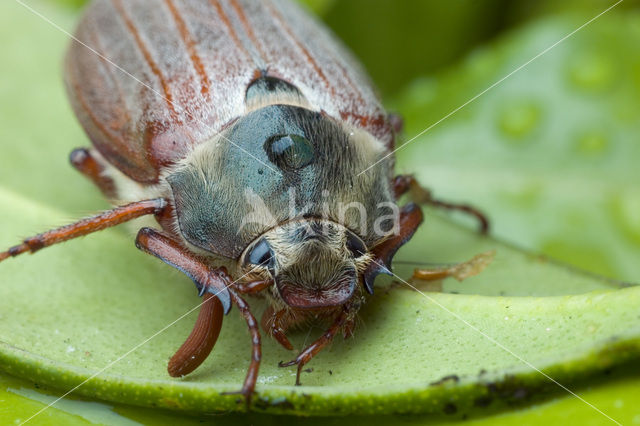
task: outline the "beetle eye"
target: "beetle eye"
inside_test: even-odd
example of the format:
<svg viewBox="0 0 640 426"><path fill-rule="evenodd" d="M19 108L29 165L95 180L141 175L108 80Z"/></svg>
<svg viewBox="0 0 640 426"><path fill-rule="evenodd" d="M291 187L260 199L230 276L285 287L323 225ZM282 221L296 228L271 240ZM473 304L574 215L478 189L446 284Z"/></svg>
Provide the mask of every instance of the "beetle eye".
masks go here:
<svg viewBox="0 0 640 426"><path fill-rule="evenodd" d="M347 241L346 245L355 258L357 258L367 253L368 251L364 243L358 236L351 232L348 232L347 237Z"/></svg>
<svg viewBox="0 0 640 426"><path fill-rule="evenodd" d="M302 136L295 134L273 135L265 141L264 148L270 160L281 169L291 169L295 170L300 169L308 165L313 161L314 155L313 147L309 141Z"/></svg>
<svg viewBox="0 0 640 426"><path fill-rule="evenodd" d="M264 238L257 242L248 254L247 258L247 262L254 265L264 266L269 268L273 267L274 261L274 255L272 250L270 246Z"/></svg>

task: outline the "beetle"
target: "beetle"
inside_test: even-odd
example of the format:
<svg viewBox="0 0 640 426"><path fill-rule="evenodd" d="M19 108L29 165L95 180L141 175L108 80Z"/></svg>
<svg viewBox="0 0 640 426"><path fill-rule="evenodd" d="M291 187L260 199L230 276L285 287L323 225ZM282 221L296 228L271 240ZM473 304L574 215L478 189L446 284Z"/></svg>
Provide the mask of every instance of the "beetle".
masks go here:
<svg viewBox="0 0 640 426"><path fill-rule="evenodd" d="M115 206L110 210L30 238L0 254L0 261L146 216L153 216L158 228L144 227L137 232L136 247L190 276L203 300L193 331L168 363L168 373L175 378L189 374L205 360L216 342L225 316L235 304L247 323L252 345L250 364L240 393L248 404L254 392L261 356L260 327L243 295L265 297L269 303L259 322L264 332L289 350L294 349L286 333L315 320L327 324L326 332L282 367L297 365L296 384L300 384L301 368L338 335L353 336L357 311L373 292L376 275L390 272L393 255L414 233L424 219L418 203L468 212L479 219L483 233L489 225L485 217L473 207L436 200L410 176L394 176L393 148L401 121L386 112L366 74L352 56L331 33L296 4L283 0L95 0L86 8L65 59L65 83L72 106L93 147L75 149L70 156L71 165L92 181ZM408 192L414 200L399 208L397 199Z"/></svg>

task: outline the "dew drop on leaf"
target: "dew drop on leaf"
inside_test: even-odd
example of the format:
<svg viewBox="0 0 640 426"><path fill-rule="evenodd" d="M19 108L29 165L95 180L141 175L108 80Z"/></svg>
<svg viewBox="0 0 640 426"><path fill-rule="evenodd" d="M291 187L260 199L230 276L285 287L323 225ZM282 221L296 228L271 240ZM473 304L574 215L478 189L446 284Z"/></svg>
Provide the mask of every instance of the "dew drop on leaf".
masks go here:
<svg viewBox="0 0 640 426"><path fill-rule="evenodd" d="M599 155L603 153L608 149L609 143L609 138L601 132L597 131L593 131L582 134L578 137L575 145L576 151L580 154L591 157Z"/></svg>
<svg viewBox="0 0 640 426"><path fill-rule="evenodd" d="M539 107L531 101L520 102L507 106L501 114L499 118L499 128L507 137L506 141L511 142L520 142L536 128L540 121L541 117L541 112Z"/></svg>
<svg viewBox="0 0 640 426"><path fill-rule="evenodd" d="M588 52L572 59L569 66L569 80L578 88L590 91L596 91L606 88L614 80L614 70L610 60L601 54L593 52Z"/></svg>

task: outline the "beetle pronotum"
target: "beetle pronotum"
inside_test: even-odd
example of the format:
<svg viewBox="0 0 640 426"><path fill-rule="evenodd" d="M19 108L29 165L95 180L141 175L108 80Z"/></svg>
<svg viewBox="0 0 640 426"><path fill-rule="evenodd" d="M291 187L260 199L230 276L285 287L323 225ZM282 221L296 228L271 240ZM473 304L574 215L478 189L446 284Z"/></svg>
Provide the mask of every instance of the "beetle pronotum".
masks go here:
<svg viewBox="0 0 640 426"><path fill-rule="evenodd" d="M485 232L488 225L483 215L471 207L436 201L409 176L393 177L393 151L397 121L388 116L361 68L329 32L296 5L284 0L96 0L86 9L65 60L65 79L73 107L94 148L74 150L69 157L73 166L94 182L117 208L25 240L0 255L0 261L145 216L154 215L160 229L141 228L135 245L190 276L205 299L192 333L169 362L169 375L184 376L199 366L213 348L225 315L234 304L245 318L252 337L252 359L241 393L248 402L254 391L261 355L259 326L242 294L261 295L270 302L260 321L264 331L288 349L293 349L286 332L313 319L328 323L327 331L284 366L297 365L297 385L302 367L336 336L351 337L358 309L374 291L373 282L378 273L389 273L392 257L400 246L410 239L424 217L414 202L399 208L395 200L409 191L416 202L475 214Z"/></svg>

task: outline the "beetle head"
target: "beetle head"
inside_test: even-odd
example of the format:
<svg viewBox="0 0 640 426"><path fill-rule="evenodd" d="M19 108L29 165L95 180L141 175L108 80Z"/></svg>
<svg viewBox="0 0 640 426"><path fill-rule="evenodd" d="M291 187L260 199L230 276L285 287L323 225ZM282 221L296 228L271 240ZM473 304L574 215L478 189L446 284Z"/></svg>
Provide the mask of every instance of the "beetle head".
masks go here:
<svg viewBox="0 0 640 426"><path fill-rule="evenodd" d="M370 259L365 243L355 234L343 226L327 220L315 219L304 219L286 222L266 232L250 244L241 256L241 264L244 273L255 274L274 281L273 295L293 309L317 309L343 305L361 291L357 281Z"/></svg>
<svg viewBox="0 0 640 426"><path fill-rule="evenodd" d="M296 309L316 309L341 305L361 294L363 289L372 294L375 275L386 271L384 267L370 267L372 257L368 252L395 234L399 209L394 199L390 178L393 160L383 144L368 132L319 112L295 105L273 104L250 111L209 142L202 143L165 178L171 188L175 210L175 231L193 249L236 260L246 276L243 281L273 280L275 284L271 290L272 301ZM248 273L255 266L256 272Z"/></svg>
<svg viewBox="0 0 640 426"><path fill-rule="evenodd" d="M390 186L390 171L392 160L380 142L363 130L348 126L321 113L290 105L271 105L248 113L215 138L199 146L167 176L175 206L177 230L191 246L231 259L238 259L250 243L270 230L290 221L313 217L339 224L357 233L368 246L372 246L394 225L389 220L397 209ZM357 174L373 165L366 173Z"/></svg>

